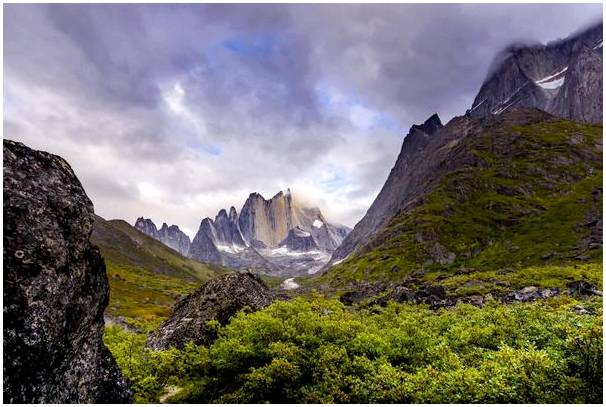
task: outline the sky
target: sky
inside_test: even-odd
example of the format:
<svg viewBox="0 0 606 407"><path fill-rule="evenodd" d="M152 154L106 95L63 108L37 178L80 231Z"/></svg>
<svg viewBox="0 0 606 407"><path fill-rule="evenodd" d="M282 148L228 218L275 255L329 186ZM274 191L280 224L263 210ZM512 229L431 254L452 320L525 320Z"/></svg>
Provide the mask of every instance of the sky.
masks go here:
<svg viewBox="0 0 606 407"><path fill-rule="evenodd" d="M43 5L4 4L4 137L62 156L69 162L94 204L96 213L107 219L121 218L132 224L139 215L151 218L157 224L177 224L193 238L201 220L233 205L239 211L250 193L259 191L266 199L290 187L295 197L321 209L327 220L352 226L360 220L380 190L394 164L408 129L437 112L444 123L469 108L496 54L512 42L547 42L564 37L602 19L601 4L553 4L299 5L199 5Z"/></svg>

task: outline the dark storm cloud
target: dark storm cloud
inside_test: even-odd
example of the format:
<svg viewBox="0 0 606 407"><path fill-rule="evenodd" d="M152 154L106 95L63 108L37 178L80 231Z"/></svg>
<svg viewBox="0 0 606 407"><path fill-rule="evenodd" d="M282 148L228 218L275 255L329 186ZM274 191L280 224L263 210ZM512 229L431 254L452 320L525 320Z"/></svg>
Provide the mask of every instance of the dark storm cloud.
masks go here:
<svg viewBox="0 0 606 407"><path fill-rule="evenodd" d="M211 216L221 207L240 204L253 189L269 196L288 185L323 208L329 217L351 225L362 216L384 181L397 156L405 130L437 111L444 121L468 109L495 55L513 41L546 41L565 36L601 17L601 5L454 5L6 5L4 9L5 136L63 155L74 167L101 215L132 220L140 214L194 228L202 217Z"/></svg>

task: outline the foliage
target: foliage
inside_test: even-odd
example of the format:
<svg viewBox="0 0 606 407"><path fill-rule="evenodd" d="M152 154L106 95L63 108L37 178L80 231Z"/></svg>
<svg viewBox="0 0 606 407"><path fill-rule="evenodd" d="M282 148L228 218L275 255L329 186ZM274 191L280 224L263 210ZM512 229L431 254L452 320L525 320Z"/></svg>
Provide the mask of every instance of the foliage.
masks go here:
<svg viewBox="0 0 606 407"><path fill-rule="evenodd" d="M113 327L108 329L106 341L126 375L134 385L138 401L155 401L167 384L176 385L184 389L170 400L177 402L300 403L389 403L393 402L438 403L539 403L600 402L602 395L602 306L598 300L581 303L568 296L557 297L541 303L505 305L490 301L483 309L464 304L433 312L424 306L391 304L385 308L349 310L339 302L315 295L310 299L299 298L286 302L278 302L259 312L249 314L239 313L227 326L220 328L218 340L209 348L189 346L183 351L170 350L159 352L143 351L142 340ZM590 314L575 313L572 308L581 306Z"/></svg>

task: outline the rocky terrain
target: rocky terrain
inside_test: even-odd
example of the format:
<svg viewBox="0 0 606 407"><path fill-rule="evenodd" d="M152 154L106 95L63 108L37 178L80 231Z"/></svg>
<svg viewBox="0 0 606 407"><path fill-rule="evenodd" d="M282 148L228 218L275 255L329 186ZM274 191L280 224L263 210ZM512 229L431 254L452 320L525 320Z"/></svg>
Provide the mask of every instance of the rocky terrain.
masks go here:
<svg viewBox="0 0 606 407"><path fill-rule="evenodd" d="M123 403L132 400L127 384L102 340L104 326L103 313L109 301L109 290L104 261L98 250L89 240L94 221L93 206L68 163L59 157L43 152L32 150L20 143L4 140L3 145L4 214L3 331L3 377L4 401L8 403Z"/></svg>
<svg viewBox="0 0 606 407"><path fill-rule="evenodd" d="M296 200L288 189L285 194L281 191L269 200L257 193L250 194L239 215L233 205L228 212L224 209L220 210L214 219L206 218L201 221L199 228L186 253L184 245L178 247L181 253L193 259L241 270L253 270L275 276L291 276L314 273L326 264L331 254L341 243L350 231L348 227L329 223L318 208L304 206ZM155 224L149 219L139 218L135 224L136 229L170 246L173 241L164 237L156 228ZM180 242L187 240L180 237Z"/></svg>
<svg viewBox="0 0 606 407"><path fill-rule="evenodd" d="M172 346L181 349L187 342L191 341L198 345L202 344L207 345L213 342L216 338L216 327L209 323L212 319L222 325L227 324L230 318L246 306L251 313L260 310L271 304L275 299L274 295L260 278L253 273L231 273L210 281L176 304L170 317L156 330L148 336L147 346L153 349L166 349Z"/></svg>
<svg viewBox="0 0 606 407"><path fill-rule="evenodd" d="M496 58L490 73L483 84L468 113L474 117L480 117L492 114L499 114L516 106L535 107L561 117L589 123L602 123L602 59L603 52L602 23L565 39L553 42L546 45L513 45L504 51Z"/></svg>

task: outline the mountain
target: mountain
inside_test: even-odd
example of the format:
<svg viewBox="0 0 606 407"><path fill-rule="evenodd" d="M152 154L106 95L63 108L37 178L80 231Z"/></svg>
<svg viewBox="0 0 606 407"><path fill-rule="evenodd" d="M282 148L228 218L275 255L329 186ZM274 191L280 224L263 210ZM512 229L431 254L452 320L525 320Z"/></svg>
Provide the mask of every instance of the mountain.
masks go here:
<svg viewBox="0 0 606 407"><path fill-rule="evenodd" d="M169 226L165 223L163 223L159 231L152 220L141 217L135 221L135 228L153 238L160 241L169 247L177 251L184 256L188 255L191 242L189 237L185 233L180 230L178 226L174 225Z"/></svg>
<svg viewBox="0 0 606 407"><path fill-rule="evenodd" d="M359 222L334 255L329 269L311 282L337 287L348 286L362 280L401 283L416 285L440 282L446 288L445 295L466 295L476 293L494 293L537 286L562 289L575 279L597 284L601 281L602 242L602 126L579 123L559 118L537 109L516 107L497 115L475 118L468 115L452 119L446 126L440 127L435 117L429 120L435 125L414 126L405 141L402 150L385 186L363 220Z"/></svg>
<svg viewBox="0 0 606 407"><path fill-rule="evenodd" d="M476 97L471 108L468 112L472 117L481 117L491 114L498 114L517 106L535 107L561 117L589 123L602 123L602 56L603 50L602 25L601 23L568 38L545 45L512 45L500 54L495 60L489 74Z"/></svg>
<svg viewBox="0 0 606 407"><path fill-rule="evenodd" d="M183 256L178 252L122 220L106 220L96 215L91 239L100 249L106 263L111 288L110 303L106 312L112 317L124 317L147 321L168 316L171 307L177 299L193 290L211 278L226 272L224 268L214 265L206 264ZM144 220L138 223L140 227L144 224L154 225Z"/></svg>
<svg viewBox="0 0 606 407"><path fill-rule="evenodd" d="M269 200L257 193L250 194L239 215L234 207L230 208L229 215L223 208L214 219L207 218L203 219L190 247L189 256L196 259L226 266L237 269L254 269L273 275L292 275L315 272L324 265L335 248L339 246L350 229L344 226L329 223L318 208L305 207L294 198L288 189L286 193L281 191ZM303 234L306 242L302 243Z"/></svg>

